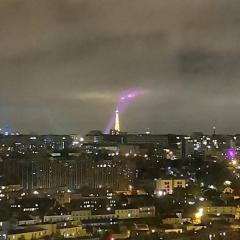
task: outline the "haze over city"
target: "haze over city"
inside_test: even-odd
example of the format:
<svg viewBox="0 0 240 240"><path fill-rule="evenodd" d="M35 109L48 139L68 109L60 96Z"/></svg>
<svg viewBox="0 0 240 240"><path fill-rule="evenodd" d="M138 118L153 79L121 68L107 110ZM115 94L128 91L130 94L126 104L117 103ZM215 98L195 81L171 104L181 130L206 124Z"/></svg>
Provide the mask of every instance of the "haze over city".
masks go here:
<svg viewBox="0 0 240 240"><path fill-rule="evenodd" d="M145 92L132 102L121 117L122 130L132 132L144 131L148 128L157 133L189 133L196 130L210 133L214 124L221 133L239 133L239 89L240 85L239 48L240 38L239 21L239 12L240 2L236 0L203 0L199 1L181 0L162 1L150 0L137 0L127 1L107 0L29 1L1 0L0 5L1 34L0 57L0 125L9 124L15 129L25 133L33 131L40 133L85 133L92 129L103 130L114 112L117 100L122 91L139 89Z"/></svg>
<svg viewBox="0 0 240 240"><path fill-rule="evenodd" d="M58 0L0 0L0 240L240 240L240 115L239 111L240 67L240 0Z"/></svg>

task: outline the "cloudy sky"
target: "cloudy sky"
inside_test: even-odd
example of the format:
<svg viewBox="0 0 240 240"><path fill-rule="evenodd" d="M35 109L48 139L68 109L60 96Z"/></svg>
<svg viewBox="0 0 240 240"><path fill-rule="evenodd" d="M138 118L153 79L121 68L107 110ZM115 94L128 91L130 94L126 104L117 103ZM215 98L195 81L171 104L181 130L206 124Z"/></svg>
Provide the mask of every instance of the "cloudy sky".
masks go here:
<svg viewBox="0 0 240 240"><path fill-rule="evenodd" d="M0 0L0 125L9 124L14 128L26 133L32 131L43 133L84 133L92 129L104 129L112 114L119 94L128 89L139 89L144 93L130 103L125 113L121 115L121 129L132 132L144 131L149 127L154 133L166 133L170 132L187 133L194 131L210 132L215 124L218 132L227 133L240 132L240 0L85 0Z"/></svg>

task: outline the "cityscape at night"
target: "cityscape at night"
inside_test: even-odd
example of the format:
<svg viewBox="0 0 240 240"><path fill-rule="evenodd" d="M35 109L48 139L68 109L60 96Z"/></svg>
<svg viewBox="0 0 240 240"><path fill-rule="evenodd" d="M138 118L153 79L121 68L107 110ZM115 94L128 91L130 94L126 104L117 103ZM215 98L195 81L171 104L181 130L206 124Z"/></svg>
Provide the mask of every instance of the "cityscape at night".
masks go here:
<svg viewBox="0 0 240 240"><path fill-rule="evenodd" d="M234 0L50 0L0 0L0 7L0 181L0 240L240 240L240 127L239 123L240 55L240 1Z"/></svg>

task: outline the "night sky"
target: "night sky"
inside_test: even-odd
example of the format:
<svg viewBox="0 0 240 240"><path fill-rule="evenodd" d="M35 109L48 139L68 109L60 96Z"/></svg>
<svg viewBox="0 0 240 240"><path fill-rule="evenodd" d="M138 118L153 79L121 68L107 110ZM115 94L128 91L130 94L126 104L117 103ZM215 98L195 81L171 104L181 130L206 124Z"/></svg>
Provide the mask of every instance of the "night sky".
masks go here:
<svg viewBox="0 0 240 240"><path fill-rule="evenodd" d="M138 89L143 93L130 104L125 112L120 117L122 130L133 132L143 132L149 127L154 133L190 133L194 131L212 132L212 126L216 125L218 133L240 133L240 0L57 0L15 0L0 0L0 125L9 124L15 129L27 133L31 131L42 133L78 133L83 134L92 129L104 129L114 110L116 101L121 92L130 89Z"/></svg>

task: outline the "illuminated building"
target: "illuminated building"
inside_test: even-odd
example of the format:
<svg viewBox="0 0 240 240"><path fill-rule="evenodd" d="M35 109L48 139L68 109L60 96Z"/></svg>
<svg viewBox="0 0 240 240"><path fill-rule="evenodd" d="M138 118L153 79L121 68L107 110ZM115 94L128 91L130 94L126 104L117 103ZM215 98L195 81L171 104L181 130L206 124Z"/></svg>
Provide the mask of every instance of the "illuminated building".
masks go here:
<svg viewBox="0 0 240 240"><path fill-rule="evenodd" d="M172 142L171 139L172 135L152 134L128 134L125 132L118 132L114 129L112 129L110 133L111 134L103 134L101 131L97 130L93 130L86 134L84 139L84 143L87 144L95 144L93 145L100 144L114 143L118 144L120 143L122 144L135 145L139 145L152 144L160 146L163 148L168 148L169 144ZM181 142L181 139L177 141ZM174 148L175 146L177 144L174 144Z"/></svg>
<svg viewBox="0 0 240 240"><path fill-rule="evenodd" d="M194 152L194 141L190 138L185 137L182 141L181 147L182 149L182 157L184 158L191 157L191 156Z"/></svg>
<svg viewBox="0 0 240 240"><path fill-rule="evenodd" d="M98 219L119 219L124 220L122 219L141 218L150 218L155 216L155 207L153 206L140 206L142 207L130 208L129 207L113 209L112 212L104 212L100 215L91 210L78 210L72 211L72 218L79 221L83 220Z"/></svg>
<svg viewBox="0 0 240 240"><path fill-rule="evenodd" d="M45 239L55 235L61 236L62 238L67 239L65 238L82 237L87 236L86 230L82 227L82 225L77 222L72 222L67 219L65 220L62 216L63 223L57 222L52 221L51 223L42 224L38 224L31 226L24 226L20 229L14 229L9 231L8 236L8 240L19 240L24 239L28 240L35 239ZM52 220L51 217L49 222ZM52 219L55 220L55 218ZM60 215L59 218L61 217Z"/></svg>
<svg viewBox="0 0 240 240"><path fill-rule="evenodd" d="M26 152L30 152L35 154L41 152L48 150L61 150L68 147L68 146L72 145L73 140L71 136L69 135L5 135L0 135L0 147L1 145L0 151L4 153L7 152L12 152L14 151L23 154Z"/></svg>
<svg viewBox="0 0 240 240"><path fill-rule="evenodd" d="M126 140L127 144L157 144L163 147L163 148L167 148L168 146L168 135L164 135L146 134L130 134L126 135Z"/></svg>
<svg viewBox="0 0 240 240"><path fill-rule="evenodd" d="M28 181L26 185L33 189L56 189L64 187L70 189L79 189L84 186L87 186L94 189L101 188L122 189L126 189L129 184L130 178L130 174L127 167L123 162L112 160L95 160L87 158L82 159L76 158L70 160L64 159L59 159L52 159L38 160L32 162L31 169L31 177L27 179Z"/></svg>
<svg viewBox="0 0 240 240"><path fill-rule="evenodd" d="M186 188L186 180L184 179L157 179L156 181L156 185L155 192L157 195L159 191L163 191L167 193L168 194L172 194L174 189L177 188Z"/></svg>
<svg viewBox="0 0 240 240"><path fill-rule="evenodd" d="M104 136L102 132L98 130L94 130L90 131L90 132L86 134L84 141L85 143L92 144L96 144L103 143L104 141Z"/></svg>

